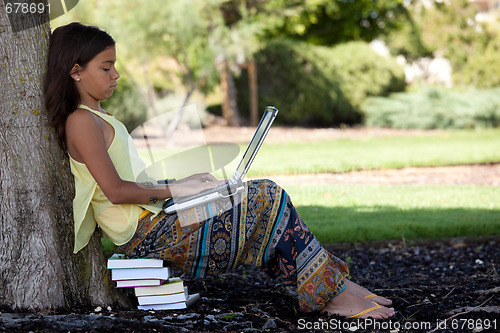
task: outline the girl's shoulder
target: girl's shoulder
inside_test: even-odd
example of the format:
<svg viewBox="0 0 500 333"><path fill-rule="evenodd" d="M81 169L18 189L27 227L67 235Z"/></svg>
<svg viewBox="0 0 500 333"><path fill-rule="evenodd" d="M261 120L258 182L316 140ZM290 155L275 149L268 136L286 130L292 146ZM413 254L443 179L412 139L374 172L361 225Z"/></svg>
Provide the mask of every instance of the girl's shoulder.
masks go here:
<svg viewBox="0 0 500 333"><path fill-rule="evenodd" d="M65 126L67 130L69 129L78 131L79 132L84 131L88 131L89 127L92 128L100 128L98 118L93 112L82 108L78 108L68 116L66 122Z"/></svg>
<svg viewBox="0 0 500 333"><path fill-rule="evenodd" d="M112 129L110 130L104 127L100 118L92 113L94 112L79 108L70 114L67 119L65 124L66 134L65 138L68 151L71 156L76 160L85 164L84 151L96 151L96 149L107 149L112 139Z"/></svg>
<svg viewBox="0 0 500 333"><path fill-rule="evenodd" d="M78 121L91 120L95 119L95 118L94 114L90 111L86 109L82 108L79 107L68 116L67 121Z"/></svg>

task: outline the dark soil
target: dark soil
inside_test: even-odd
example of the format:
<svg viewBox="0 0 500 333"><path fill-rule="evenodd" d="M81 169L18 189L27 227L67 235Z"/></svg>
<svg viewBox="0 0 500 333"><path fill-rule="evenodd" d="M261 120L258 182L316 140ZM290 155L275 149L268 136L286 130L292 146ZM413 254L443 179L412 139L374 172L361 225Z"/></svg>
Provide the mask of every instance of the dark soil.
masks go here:
<svg viewBox="0 0 500 333"><path fill-rule="evenodd" d="M203 299L186 310L166 311L136 311L112 309L92 309L78 313L47 316L0 314L0 331L15 332L174 332L182 331L197 332L252 332L256 331L285 332L327 331L356 332L491 332L500 330L499 278L500 236L472 240L458 239L412 244L387 243L345 246L327 246L328 250L349 262L353 280L377 293L393 299L397 314L389 320L349 320L338 317L329 317L315 313L306 314L298 312L293 290L285 288L277 281L270 280L257 268L242 266L231 273L205 280L184 278L191 293L199 292Z"/></svg>

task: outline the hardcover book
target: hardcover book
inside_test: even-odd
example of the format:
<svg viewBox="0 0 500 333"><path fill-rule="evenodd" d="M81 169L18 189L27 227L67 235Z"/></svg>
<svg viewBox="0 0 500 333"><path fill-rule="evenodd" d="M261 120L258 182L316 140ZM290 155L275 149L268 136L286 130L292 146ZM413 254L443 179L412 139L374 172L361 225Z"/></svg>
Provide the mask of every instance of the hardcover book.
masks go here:
<svg viewBox="0 0 500 333"><path fill-rule="evenodd" d="M173 303L184 302L188 299L188 294L187 287L184 287L184 288L183 292L173 294L163 295L141 296L137 297L139 305L151 305L160 304Z"/></svg>
<svg viewBox="0 0 500 333"><path fill-rule="evenodd" d="M135 287L135 295L138 296L168 295L169 294L182 293L184 290L184 283L180 278L176 277L175 278L171 278L164 284L158 286L146 287Z"/></svg>
<svg viewBox="0 0 500 333"><path fill-rule="evenodd" d="M186 301L173 303L158 304L144 305L139 305L138 308L140 310L170 310L185 309L201 299L200 295L198 293L189 295Z"/></svg>
<svg viewBox="0 0 500 333"><path fill-rule="evenodd" d="M116 280L116 288L124 288L143 287L152 287L159 286L166 280L154 279L141 279L139 280Z"/></svg>
<svg viewBox="0 0 500 333"><path fill-rule="evenodd" d="M153 279L161 279L165 280L169 279L170 275L170 271L168 267L162 268L145 268L123 269L111 269L112 280L116 281L117 280L130 280Z"/></svg>
<svg viewBox="0 0 500 333"><path fill-rule="evenodd" d="M107 260L107 269L114 269L137 268L163 268L163 260L159 259L143 258L136 258L128 259L122 254L114 254Z"/></svg>

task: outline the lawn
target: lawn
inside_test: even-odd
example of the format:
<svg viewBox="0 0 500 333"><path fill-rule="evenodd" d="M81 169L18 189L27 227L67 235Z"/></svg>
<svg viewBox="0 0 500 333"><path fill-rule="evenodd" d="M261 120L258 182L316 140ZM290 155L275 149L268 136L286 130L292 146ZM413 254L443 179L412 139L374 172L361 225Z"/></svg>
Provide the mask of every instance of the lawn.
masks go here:
<svg viewBox="0 0 500 333"><path fill-rule="evenodd" d="M433 135L342 139L310 143L292 142L285 144L264 144L252 167L249 176L276 174L287 174L329 172L340 172L365 169L392 168L400 168L412 166L436 166L481 163L500 162L500 129L479 131L448 131Z"/></svg>
<svg viewBox="0 0 500 333"><path fill-rule="evenodd" d="M486 130L463 130L438 132L432 135L426 134L422 135L350 138L313 142L301 142L300 137L293 141L282 144L264 143L259 152L248 175L252 177L280 174L318 173L387 168L401 168L413 166L440 166L466 164L500 162L500 129L488 129ZM143 149L138 152L145 161L150 161L150 156L159 157L169 156L179 151L168 152L164 149L152 149L150 154L147 150ZM237 157L226 168L226 172L232 172L236 167L241 157ZM246 147L241 145L241 154Z"/></svg>
<svg viewBox="0 0 500 333"><path fill-rule="evenodd" d="M372 185L334 185L296 186L286 187L300 215L322 243L345 242L357 242L393 239L413 239L500 234L500 189L495 186L416 186Z"/></svg>

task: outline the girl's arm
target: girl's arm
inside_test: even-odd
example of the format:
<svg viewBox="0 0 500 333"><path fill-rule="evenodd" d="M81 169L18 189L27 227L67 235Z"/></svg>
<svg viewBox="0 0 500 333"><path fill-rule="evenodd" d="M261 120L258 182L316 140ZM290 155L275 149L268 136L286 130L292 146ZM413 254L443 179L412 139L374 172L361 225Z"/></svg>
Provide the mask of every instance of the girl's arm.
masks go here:
<svg viewBox="0 0 500 333"><path fill-rule="evenodd" d="M176 185L154 185L148 188L143 184L122 180L118 174L108 154L107 149L111 143L114 135L112 127L107 123L89 111L78 109L69 116L66 122L66 140L68 151L73 159L85 164L95 180L109 200L114 204L132 203L137 204L148 203L157 199L163 200L172 196L170 186ZM175 191L175 195L192 195L204 190L221 185L225 181L219 181L210 175L198 175L180 183Z"/></svg>

